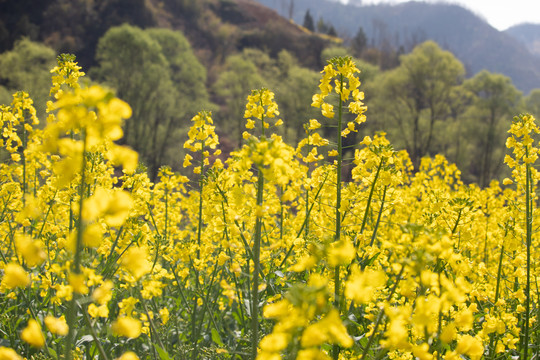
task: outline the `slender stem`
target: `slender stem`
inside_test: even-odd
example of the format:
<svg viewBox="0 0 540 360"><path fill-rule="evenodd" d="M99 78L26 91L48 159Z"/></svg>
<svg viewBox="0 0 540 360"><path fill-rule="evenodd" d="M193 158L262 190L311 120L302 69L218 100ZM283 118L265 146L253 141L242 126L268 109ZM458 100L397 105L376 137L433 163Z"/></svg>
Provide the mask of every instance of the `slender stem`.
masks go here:
<svg viewBox="0 0 540 360"><path fill-rule="evenodd" d="M342 132L342 109L343 101L341 97L341 94L343 90L343 84L344 78L343 74L340 74L340 89L339 96L338 117L337 136L338 140L337 147L338 156L337 154L336 185L336 202L335 225L335 242L340 242L341 224L341 214L340 207L341 209L342 175L342 160L343 156L342 152L343 150L341 130ZM334 304L339 312L340 306L340 269L339 265L334 268ZM333 346L333 359L338 360L340 350L339 345L335 344Z"/></svg>
<svg viewBox="0 0 540 360"><path fill-rule="evenodd" d="M165 347L160 338L157 330L153 321L152 317L151 317L141 292L139 291L138 293L140 301L143 307L143 309L145 313L153 333L154 334L159 346L162 348L160 349L165 349Z"/></svg>
<svg viewBox="0 0 540 360"><path fill-rule="evenodd" d="M102 345L100 340L97 335L93 326L92 325L91 320L86 309L83 309L84 318L87 323L91 333L93 339L95 344L97 347L99 352L102 359L106 360L110 359L109 358Z"/></svg>
<svg viewBox="0 0 540 360"><path fill-rule="evenodd" d="M532 230L532 211L531 188L531 173L530 164L526 162L526 285L525 294L526 296L525 303L524 338L523 342L524 350L523 360L528 360L529 336L530 303L530 286L531 252ZM529 149L527 145L526 150L526 156L529 157Z"/></svg>
<svg viewBox="0 0 540 360"><path fill-rule="evenodd" d="M496 304L499 298L500 288L500 284L502 273L502 267L504 251L504 245L505 244L501 245L501 249L499 259L497 276L495 293L494 306L496 306ZM495 340L495 336L492 332L492 334L490 334L490 342L489 349L491 357L489 358L494 359L495 357L495 350L496 344ZM505 235L506 237L506 232Z"/></svg>
<svg viewBox="0 0 540 360"><path fill-rule="evenodd" d="M84 224L82 216L84 199L85 187L86 165L86 158L87 138L85 129L81 129L81 134L83 145L81 164L81 178L79 188L79 201L78 218L76 243L74 257L74 261L72 265L72 272L77 275L81 273L81 256L83 237ZM76 305L78 298L78 293L74 292L72 299L68 305L67 319L69 330L66 340L65 355L65 360L71 360L72 358L71 348L74 340L75 331L76 313L77 309Z"/></svg>
<svg viewBox="0 0 540 360"><path fill-rule="evenodd" d="M262 218L260 212L260 208L262 207L263 199L264 176L260 168L259 170L257 188L257 209L258 207L256 222L253 250L253 259L254 265L252 295L252 321L251 325L252 335L252 345L251 358L255 359L257 355L257 351L259 335L259 322L258 324L259 302L258 292L259 284L260 258L261 228L262 230Z"/></svg>
<svg viewBox="0 0 540 360"><path fill-rule="evenodd" d="M377 317L376 322L370 337L364 349L362 356L360 360L364 360L365 359L370 348L374 340L377 331L382 319L384 313L384 309L380 309L380 311ZM402 266L393 287L385 300L390 301L391 299L394 294L401 279L401 277L405 269L405 265L402 265Z"/></svg>
<svg viewBox="0 0 540 360"><path fill-rule="evenodd" d="M381 158L381 160L378 167L371 187L366 206L360 231L361 234L364 230L367 223L367 219L373 196L376 183L380 174L380 172L385 160L384 158Z"/></svg>
<svg viewBox="0 0 540 360"><path fill-rule="evenodd" d="M370 243L370 247L373 246L375 240L383 211L384 207L387 190L388 186L385 186L383 192L383 196L381 201L381 205L379 211L379 212L375 226Z"/></svg>
<svg viewBox="0 0 540 360"><path fill-rule="evenodd" d="M297 233L296 237L299 237L304 230L308 225L309 221L309 216L315 204L316 199L318 198L321 191L328 177L328 173L325 178L321 184L314 198L314 200L307 211L307 213L303 223L302 224L300 229ZM279 268L281 269L292 252L294 248L294 242L289 248L284 258L281 262Z"/></svg>
<svg viewBox="0 0 540 360"><path fill-rule="evenodd" d="M200 163L199 184L199 200L198 217L197 240L196 259L200 262L200 251L202 234L203 218L203 201L204 179L204 159L205 143L206 142L202 141L201 148L201 159ZM196 332L197 327L198 301L197 296L194 296L192 319L192 341L194 345L193 353L192 354L192 358L195 359L197 354L198 347L197 330ZM199 286L199 272L197 269L197 265L194 266L195 274L195 285L197 289Z"/></svg>
<svg viewBox="0 0 540 360"><path fill-rule="evenodd" d="M261 235L262 231L262 208L264 189L264 177L261 166L258 170L256 208L257 206L256 217L256 221L253 248L253 257L254 269L253 273L252 300L251 320L252 340L251 359L253 360L257 357L257 353L259 338L259 325L258 321L259 309L259 282L260 260ZM261 117L261 130L262 134L261 138L265 139L265 118L263 113ZM263 105L262 91L260 91L260 104Z"/></svg>
<svg viewBox="0 0 540 360"><path fill-rule="evenodd" d="M460 220L462 215L463 208L460 208L458 212L458 215L454 226L452 230L452 235L454 235L456 233L459 223Z"/></svg>

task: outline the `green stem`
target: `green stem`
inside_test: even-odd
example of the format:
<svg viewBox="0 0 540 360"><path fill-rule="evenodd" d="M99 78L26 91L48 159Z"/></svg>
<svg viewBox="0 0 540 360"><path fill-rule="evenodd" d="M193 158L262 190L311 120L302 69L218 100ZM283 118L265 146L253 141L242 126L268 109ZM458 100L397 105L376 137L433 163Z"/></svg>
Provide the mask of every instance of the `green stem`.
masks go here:
<svg viewBox="0 0 540 360"><path fill-rule="evenodd" d="M463 208L460 208L458 212L458 215L454 226L451 234L454 235L456 233L459 223L460 220L462 215Z"/></svg>
<svg viewBox="0 0 540 360"><path fill-rule="evenodd" d="M525 302L525 309L524 339L523 344L524 348L523 357L524 360L528 360L529 336L530 303L530 292L531 260L532 225L532 210L531 187L531 173L530 164L526 162L526 286L525 293L526 297ZM529 149L527 145L525 153L527 158L529 155Z"/></svg>
<svg viewBox="0 0 540 360"><path fill-rule="evenodd" d="M92 337L96 346L97 346L99 352L102 359L107 360L109 359L101 343L101 341L97 335L93 326L92 325L91 320L88 314L86 309L83 309L83 313L85 318L85 320L91 332Z"/></svg>
<svg viewBox="0 0 540 360"><path fill-rule="evenodd" d="M380 311L377 317L376 322L370 337L364 349L362 356L360 360L364 360L365 359L370 348L373 342L376 335L376 333L380 324L384 313L384 309L380 309ZM401 269L399 273L392 289L385 300L390 301L392 298L393 294L394 294L401 279L401 277L405 269L405 265L402 265Z"/></svg>
<svg viewBox="0 0 540 360"><path fill-rule="evenodd" d="M85 187L87 139L85 129L81 129L81 134L83 145L81 169L81 178L79 188L79 201L78 218L76 243L74 257L74 261L72 265L72 270L73 274L78 275L81 273L81 254L83 238L84 223L82 218ZM67 314L67 319L69 330L66 340L65 355L65 360L71 360L72 356L71 349L73 345L75 332L75 328L78 294L74 291L72 299L68 305Z"/></svg>
<svg viewBox="0 0 540 360"><path fill-rule="evenodd" d="M258 321L259 305L259 298L258 294L259 282L260 260L261 228L262 230L262 218L260 211L263 201L264 177L260 168L259 170L257 188L257 196L256 205L258 209L257 214L253 250L253 259L254 265L252 295L252 310L251 314L252 318L251 326L252 334L252 343L251 356L252 360L256 359L259 336L259 325Z"/></svg>
<svg viewBox="0 0 540 360"><path fill-rule="evenodd" d="M325 178L321 184L314 198L314 200L307 211L307 213L303 223L302 224L300 229L297 233L296 237L298 238L304 230L308 225L309 221L309 216L322 189L324 185L325 184L329 174L327 174ZM284 258L280 264L279 268L281 269L292 252L294 248L294 242L289 248Z"/></svg>
<svg viewBox="0 0 540 360"><path fill-rule="evenodd" d="M200 251L202 234L203 218L203 201L204 179L204 159L205 143L203 139L201 146L201 155L199 179L199 203L198 214L197 237L197 241L196 260L200 262ZM197 329L198 299L196 295L194 297L192 319L192 340L194 347L192 355L192 359L196 358L198 347ZM199 279L199 272L194 264L195 278L195 284L197 290L200 284Z"/></svg>
<svg viewBox="0 0 540 360"><path fill-rule="evenodd" d="M502 273L502 267L504 251L504 245L505 244L501 245L501 249L499 258L496 285L495 293L494 306L495 307L497 302L499 298L500 288L500 284ZM489 349L491 357L492 360L495 358L495 348L497 343L495 342L495 338L494 333L490 334L490 342ZM506 237L507 233L507 229L505 235Z"/></svg>
<svg viewBox="0 0 540 360"><path fill-rule="evenodd" d="M379 211L379 212L375 226L370 243L370 247L373 246L375 240L382 215L384 207L387 190L388 186L385 186L383 192L383 196L381 201L381 205Z"/></svg>
<svg viewBox="0 0 540 360"><path fill-rule="evenodd" d="M360 231L361 235L364 232L367 221L369 210L370 209L373 196L375 187L376 184L381 170L385 160L384 158L381 158L381 160L378 167L369 193L367 202Z"/></svg>
<svg viewBox="0 0 540 360"><path fill-rule="evenodd" d="M341 209L342 175L342 159L343 155L342 153L343 149L341 132L342 130L342 111L343 101L341 97L341 94L343 90L343 84L344 78L343 74L340 74L340 89L339 96L338 117L337 136L338 140L337 147L338 156L337 154L336 193L336 202L335 225L335 242L340 242L341 224L341 214L340 207ZM334 268L334 304L339 312L340 306L340 269L339 265ZM338 360L340 349L338 344L333 344L333 359Z"/></svg>
<svg viewBox="0 0 540 360"><path fill-rule="evenodd" d="M162 342L158 334L157 327L156 329L155 325L146 305L145 300L142 296L141 292L139 290L138 292L139 298L151 328L152 332L154 335L161 349L165 350L164 344Z"/></svg>

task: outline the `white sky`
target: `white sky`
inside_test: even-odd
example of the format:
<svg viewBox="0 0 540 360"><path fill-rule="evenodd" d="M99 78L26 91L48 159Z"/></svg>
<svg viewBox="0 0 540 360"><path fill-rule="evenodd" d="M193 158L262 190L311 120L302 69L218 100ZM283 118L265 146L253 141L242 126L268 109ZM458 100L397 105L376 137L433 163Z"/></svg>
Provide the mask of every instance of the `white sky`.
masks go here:
<svg viewBox="0 0 540 360"><path fill-rule="evenodd" d="M494 27L500 30L505 30L510 26L525 22L536 23L540 23L540 0L445 0L444 2L460 4L485 19ZM364 0L362 4L385 3L398 3L407 1L409 0ZM436 2L442 0L428 0L428 2ZM340 0L343 2L348 2L348 0Z"/></svg>

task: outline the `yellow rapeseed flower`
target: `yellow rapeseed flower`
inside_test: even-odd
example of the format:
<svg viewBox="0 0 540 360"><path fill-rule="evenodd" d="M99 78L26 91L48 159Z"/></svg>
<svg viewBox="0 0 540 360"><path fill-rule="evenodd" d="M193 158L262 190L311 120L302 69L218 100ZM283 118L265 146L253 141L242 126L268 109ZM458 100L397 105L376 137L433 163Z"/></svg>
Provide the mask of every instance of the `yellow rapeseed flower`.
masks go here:
<svg viewBox="0 0 540 360"><path fill-rule="evenodd" d="M14 263L10 263L5 266L4 271L4 276L2 279L1 286L9 289L13 289L17 287L27 287L30 283L30 277L23 268L18 264Z"/></svg>
<svg viewBox="0 0 540 360"><path fill-rule="evenodd" d="M12 349L7 347L1 346L0 347L0 360L23 360L23 358L16 353L15 350Z"/></svg>
<svg viewBox="0 0 540 360"><path fill-rule="evenodd" d="M151 271L152 264L147 260L148 253L146 247L132 247L123 255L121 263L123 267L137 279L140 279L144 275Z"/></svg>
<svg viewBox="0 0 540 360"><path fill-rule="evenodd" d="M106 280L97 288L93 291L92 296L93 300L97 302L97 303L101 305L106 304L110 301L112 297L112 293L113 283L111 280Z"/></svg>
<svg viewBox="0 0 540 360"><path fill-rule="evenodd" d="M49 315L45 317L44 322L48 330L52 333L57 335L64 336L68 334L69 327L68 326L64 317L65 316L61 316L59 319L53 316Z"/></svg>
<svg viewBox="0 0 540 360"><path fill-rule="evenodd" d="M136 338L140 336L142 330L142 326L140 321L136 319L129 317L120 317L111 325L111 329L113 333L117 336L122 336L130 338Z"/></svg>
<svg viewBox="0 0 540 360"><path fill-rule="evenodd" d="M34 240L29 236L25 234L15 234L15 244L19 253L20 253L29 267L33 267L40 264L44 262L47 257L47 255L43 249L43 244L39 241Z"/></svg>
<svg viewBox="0 0 540 360"><path fill-rule="evenodd" d="M41 331L41 328L37 321L31 318L26 326L21 333L21 339L32 346L38 348L42 348L45 344L45 339Z"/></svg>
<svg viewBox="0 0 540 360"><path fill-rule="evenodd" d="M127 351L118 358L116 359L119 360L139 360L139 358L135 353L131 351Z"/></svg>

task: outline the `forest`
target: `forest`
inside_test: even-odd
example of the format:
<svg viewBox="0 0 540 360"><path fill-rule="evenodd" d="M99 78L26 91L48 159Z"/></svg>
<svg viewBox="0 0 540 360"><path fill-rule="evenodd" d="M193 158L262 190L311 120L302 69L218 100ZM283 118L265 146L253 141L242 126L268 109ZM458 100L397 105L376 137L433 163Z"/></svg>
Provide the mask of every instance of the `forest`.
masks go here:
<svg viewBox="0 0 540 360"><path fill-rule="evenodd" d="M535 359L540 355L538 237L538 127L535 116L540 105L540 89L523 96L506 76L483 71L468 78L463 64L433 41L420 42L408 53L369 47L361 30L348 43L339 40L328 25L311 29L309 21L292 27L319 45L319 59L298 56L305 47L281 48L247 46L234 50L225 44L214 63L179 30L124 24L110 27L97 39L94 58L86 70L74 54L60 53L28 36L13 41L13 48L0 55L0 123L2 127L0 181L0 359L160 359L338 360L342 359L469 360ZM243 40L268 37L268 32L226 28ZM204 13L201 2L174 2Z"/></svg>
<svg viewBox="0 0 540 360"><path fill-rule="evenodd" d="M181 31L164 28L148 28L150 15L139 9L133 21L140 23L145 28L129 25L114 26L105 31L105 23L122 21L122 3L111 1L104 13L118 18L95 23L94 28L102 28L103 35L98 38L94 34L95 50L83 50L89 80L109 86L134 109L132 120L126 125L124 142L139 152L153 179L162 164L179 169L178 158L184 155L181 138L187 133L190 118L201 108L213 110L220 137L231 147L241 145L242 120L239 116L245 96L251 89L265 87L274 91L286 124L281 133L290 144L303 135L302 124L315 115L308 102L317 87L318 69L334 56L352 55L361 72L360 77L366 89L366 102L370 105L369 120L366 129L350 135L345 141L351 145L358 143L363 131L367 134L384 131L397 149L407 149L416 168L422 157L443 154L460 169L465 183L477 182L484 188L493 179L501 180L506 174L503 166L505 131L514 114L525 112L536 114L540 106L540 89L523 94L515 88L510 78L485 71L470 76L457 58L433 42L419 43L406 54L403 49L370 47L361 26L355 36L346 43L327 34L336 34L333 26L322 19L313 19L307 11L301 29L325 41L314 48L317 59L310 59L303 48L276 43L281 35L272 34L272 28L242 36L233 34L240 31L222 18L214 19L214 28L237 39L228 45L214 36L206 35L212 27L203 28L195 38L198 44L207 42L212 49L211 59L197 51ZM48 71L54 65L57 52L25 37L12 42L14 47L0 55L0 103L10 103L11 93L25 88L41 105L48 96ZM180 12L187 15L235 17L241 16L224 5L213 12L208 11L209 1L200 3L182 1L175 3ZM73 16L73 5L63 4L63 12ZM42 22L44 28L51 27L47 20ZM43 116L44 106L37 110Z"/></svg>

